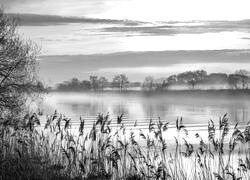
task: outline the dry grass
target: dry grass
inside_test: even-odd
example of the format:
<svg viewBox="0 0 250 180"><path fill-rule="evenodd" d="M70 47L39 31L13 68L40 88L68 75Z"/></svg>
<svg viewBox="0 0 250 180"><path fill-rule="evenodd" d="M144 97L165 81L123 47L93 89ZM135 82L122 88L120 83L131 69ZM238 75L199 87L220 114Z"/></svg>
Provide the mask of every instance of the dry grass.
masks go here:
<svg viewBox="0 0 250 180"><path fill-rule="evenodd" d="M147 131L127 131L122 122L122 116L118 117L117 122L117 128L110 128L111 121L108 115L99 115L96 120L91 129L86 129L84 120L80 118L79 127L77 130L71 127L71 121L56 112L48 118L44 126L40 125L37 115L26 116L20 129L15 130L10 127L2 125L0 129L0 179L128 179L171 179L175 180L194 179L211 179L227 180L250 179L250 155L249 151L250 135L250 127L248 124L244 129L240 129L236 126L230 130L229 122L226 115L220 119L219 126L217 130L212 120L208 125L208 136L207 140L203 140L199 134L195 134L199 145L190 144L187 140L182 138L181 134L189 134L183 124L182 119L177 119L176 124L177 137L175 145L168 145L165 135L172 136L168 132L169 124L161 121L150 121ZM170 146L174 146L174 150L170 150Z"/></svg>

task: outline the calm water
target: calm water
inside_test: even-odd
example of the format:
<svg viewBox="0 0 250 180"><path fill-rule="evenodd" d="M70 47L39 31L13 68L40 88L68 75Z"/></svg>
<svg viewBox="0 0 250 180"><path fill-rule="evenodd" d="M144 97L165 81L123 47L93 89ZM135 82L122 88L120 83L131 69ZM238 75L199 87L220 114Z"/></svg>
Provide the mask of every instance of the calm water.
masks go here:
<svg viewBox="0 0 250 180"><path fill-rule="evenodd" d="M184 123L192 127L206 127L209 120L211 119L218 123L219 117L220 117L227 113L232 124L238 123L241 124L246 124L250 119L250 95L221 95L209 94L209 95L190 93L185 94L183 93L174 93L150 94L135 92L122 93L108 92L103 93L51 93L46 96L43 103L42 108L45 114L53 113L55 109L66 116L72 118L74 123L78 123L80 115L81 116L86 119L86 124L91 126L98 113L109 113L112 119L116 120L117 115L124 114L124 122L127 127L133 126L135 121L137 121L138 126L144 127L148 127L148 123L152 117L152 119L157 119L160 117L162 120L174 123L178 117L183 117Z"/></svg>

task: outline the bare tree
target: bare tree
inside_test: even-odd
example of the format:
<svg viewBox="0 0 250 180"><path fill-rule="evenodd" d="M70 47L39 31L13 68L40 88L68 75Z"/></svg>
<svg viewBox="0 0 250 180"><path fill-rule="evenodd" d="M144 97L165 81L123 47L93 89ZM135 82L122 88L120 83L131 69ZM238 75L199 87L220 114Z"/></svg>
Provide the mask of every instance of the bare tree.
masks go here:
<svg viewBox="0 0 250 180"><path fill-rule="evenodd" d="M2 9L0 9L0 122L1 122L8 117L8 120L15 119L22 111L25 107L25 103L28 96L36 89L38 84L36 71L37 65L36 59L39 51L35 45L30 42L23 41L18 35L16 31L17 25L16 21L10 18L5 15Z"/></svg>

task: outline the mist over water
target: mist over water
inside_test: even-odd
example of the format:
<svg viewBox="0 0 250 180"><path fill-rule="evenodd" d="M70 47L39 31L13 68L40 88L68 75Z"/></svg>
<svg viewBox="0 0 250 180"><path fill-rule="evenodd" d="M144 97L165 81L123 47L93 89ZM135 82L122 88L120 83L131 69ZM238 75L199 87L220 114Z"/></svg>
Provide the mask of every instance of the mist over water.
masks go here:
<svg viewBox="0 0 250 180"><path fill-rule="evenodd" d="M165 122L175 123L176 119L182 117L185 124L195 127L207 127L207 122L211 119L216 123L218 123L220 117L227 113L232 125L236 123L245 124L250 120L250 96L244 95L234 95L226 94L222 95L209 93L207 94L192 93L188 92L184 93L170 93L154 94L138 92L126 92L124 93L108 92L102 93L54 93L48 94L42 106L41 106L45 114L51 114L56 110L68 117L72 118L73 122L78 123L80 116L86 119L86 123L91 127L99 112L104 114L109 113L114 122L116 122L117 115L124 114L124 123L126 127L132 127L136 120L138 127L147 128L150 120L151 119L157 120L159 117Z"/></svg>

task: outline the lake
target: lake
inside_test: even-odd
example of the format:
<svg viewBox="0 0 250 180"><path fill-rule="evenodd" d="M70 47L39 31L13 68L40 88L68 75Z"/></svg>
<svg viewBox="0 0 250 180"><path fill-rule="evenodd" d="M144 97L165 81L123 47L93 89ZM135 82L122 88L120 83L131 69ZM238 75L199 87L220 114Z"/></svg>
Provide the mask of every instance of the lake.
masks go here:
<svg viewBox="0 0 250 180"><path fill-rule="evenodd" d="M137 124L140 128L147 128L150 119L156 120L160 117L162 121L169 122L174 126L176 119L182 117L184 124L190 127L199 127L198 129L206 128L209 120L212 119L217 124L220 118L227 112L231 124L238 123L244 125L250 120L250 95L244 93L208 92L187 92L170 92L160 93L126 92L122 93L116 92L88 93L50 93L45 96L42 104L40 104L40 108L44 110L44 114L52 114L55 110L72 119L73 124L78 124L80 116L86 120L86 126L91 126L96 119L98 113L109 114L113 122L114 127L118 115L124 114L124 119L123 121L126 127L133 127L136 120Z"/></svg>

